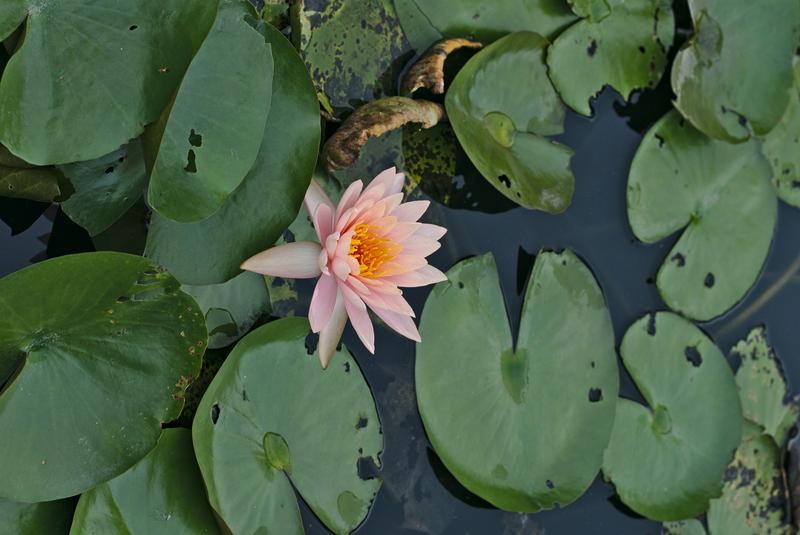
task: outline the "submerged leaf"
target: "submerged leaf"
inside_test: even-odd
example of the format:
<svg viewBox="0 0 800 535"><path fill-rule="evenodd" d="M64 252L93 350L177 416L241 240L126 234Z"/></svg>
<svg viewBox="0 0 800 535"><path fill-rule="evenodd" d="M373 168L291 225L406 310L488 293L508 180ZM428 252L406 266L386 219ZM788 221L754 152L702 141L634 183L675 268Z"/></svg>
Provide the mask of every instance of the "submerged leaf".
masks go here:
<svg viewBox="0 0 800 535"><path fill-rule="evenodd" d="M440 460L463 486L500 509L521 512L533 512L569 504L582 494L596 477L611 430L618 387L618 373L611 320L601 290L588 268L572 252L540 252L529 282L516 344L512 337L494 260L489 254L460 262L447 273L449 281L437 284L426 303L420 326L422 341L417 347L415 376L418 406L428 436Z"/></svg>
<svg viewBox="0 0 800 535"><path fill-rule="evenodd" d="M53 167L43 167L32 165L15 156L4 146L0 145L0 196L44 202L52 202L62 194L60 183L62 176L61 172Z"/></svg>
<svg viewBox="0 0 800 535"><path fill-rule="evenodd" d="M631 166L627 190L628 217L636 237L647 243L657 242L684 228L683 232L660 268L657 279L658 288L664 300L670 308L696 320L706 321L721 315L736 304L754 283L763 266L771 243L777 216L777 197L770 183L771 171L768 163L760 154L758 142L754 140L745 144L734 145L712 139L699 132L673 111L656 123L643 139Z"/></svg>
<svg viewBox="0 0 800 535"><path fill-rule="evenodd" d="M363 521L380 485L379 479L363 479L358 472L359 462L370 462L379 467L383 440L373 398L357 364L345 350L334 356L337 365L323 371L305 340L310 328L306 320L289 318L272 322L254 331L241 340L222 366L203 398L193 424L193 442L211 503L227 528L234 533L260 533L303 534L303 529L294 489L327 527L337 534L348 534Z"/></svg>
<svg viewBox="0 0 800 535"><path fill-rule="evenodd" d="M406 73L401 83L402 94L409 95L421 88L426 88L435 94L444 94L444 65L447 58L451 53L462 48L478 49L482 47L482 43L461 38L452 38L439 41L426 51L422 56Z"/></svg>
<svg viewBox="0 0 800 535"><path fill-rule="evenodd" d="M423 100L415 100L405 97L387 97L364 105L351 114L327 142L323 148L322 159L328 172L332 173L340 169L350 167L357 161L362 146L372 137L378 137L390 131L395 130L409 123L419 123L425 128L433 127L444 118L444 108L439 104Z"/></svg>
<svg viewBox="0 0 800 535"><path fill-rule="evenodd" d="M603 461L603 475L613 483L622 502L636 512L654 520L669 521L685 519L701 514L707 509L709 499L719 496L724 471L741 439L742 414L733 374L722 353L702 331L686 320L672 313L662 312L643 317L631 326L622 341L620 352L626 368L646 402L647 406L622 398L618 400L614 427Z"/></svg>

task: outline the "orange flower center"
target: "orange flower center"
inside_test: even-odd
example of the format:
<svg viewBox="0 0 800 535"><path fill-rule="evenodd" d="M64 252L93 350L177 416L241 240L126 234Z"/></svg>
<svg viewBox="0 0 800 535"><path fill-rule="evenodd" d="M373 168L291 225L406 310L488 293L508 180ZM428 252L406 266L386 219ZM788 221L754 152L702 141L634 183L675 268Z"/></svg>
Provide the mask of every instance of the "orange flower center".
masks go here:
<svg viewBox="0 0 800 535"><path fill-rule="evenodd" d="M367 278L378 278L384 273L383 266L397 256L402 249L402 246L386 238L376 235L374 226L361 224L355 227L355 231L351 239L349 255L359 263L360 275Z"/></svg>

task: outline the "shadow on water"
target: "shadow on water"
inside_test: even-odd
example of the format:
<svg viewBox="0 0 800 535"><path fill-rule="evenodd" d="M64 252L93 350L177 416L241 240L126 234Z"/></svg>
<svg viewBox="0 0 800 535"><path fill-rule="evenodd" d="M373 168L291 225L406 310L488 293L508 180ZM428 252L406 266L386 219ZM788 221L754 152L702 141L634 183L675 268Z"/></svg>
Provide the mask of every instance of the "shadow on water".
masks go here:
<svg viewBox="0 0 800 535"><path fill-rule="evenodd" d="M644 130L659 117L638 115L646 106L624 105L618 95L605 90L595 104L596 116L592 119L568 114L565 134L558 138L576 151L571 165L577 180L574 202L563 215L553 216L520 208L482 211L451 208L434 203L426 218L449 227L442 248L431 258L433 264L445 270L464 257L490 252L494 253L513 328L516 333L525 285L536 254L541 250L569 248L577 253L591 268L602 286L611 311L617 341L631 323L649 311L665 309L652 280L677 235L650 246L636 241L627 222L625 196L628 169ZM567 508L530 515L509 513L495 509L463 488L444 468L430 448L417 410L414 386L414 344L378 326L376 330L377 356L368 355L349 326L343 339L359 362L376 399L386 440L381 476L384 482L362 533L404 534L582 534L587 533L658 534L659 524L637 517L614 500L613 488L598 477L585 494ZM724 317L703 325L725 352L755 325L765 324L792 384L800 384L800 364L796 334L800 294L800 258L797 246L800 233L800 211L781 205L774 243L762 276L747 297ZM90 249L86 235L61 214L38 204L0 201L0 251L0 274L7 274L44 255L46 241L49 256ZM328 533L306 506L301 504L307 534ZM412 289L405 294L419 314L429 289ZM620 394L630 398L639 398L635 388L623 370Z"/></svg>

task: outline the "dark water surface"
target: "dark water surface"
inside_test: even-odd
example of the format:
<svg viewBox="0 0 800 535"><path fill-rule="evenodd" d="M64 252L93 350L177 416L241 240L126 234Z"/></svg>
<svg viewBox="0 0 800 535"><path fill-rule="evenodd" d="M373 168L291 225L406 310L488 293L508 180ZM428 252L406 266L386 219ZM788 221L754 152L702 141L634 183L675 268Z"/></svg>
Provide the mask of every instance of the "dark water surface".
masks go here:
<svg viewBox="0 0 800 535"><path fill-rule="evenodd" d="M575 150L572 166L577 181L574 202L563 215L553 216L518 208L490 213L433 205L426 218L449 228L441 249L431 258L432 263L444 271L464 257L492 252L496 260L512 326L517 331L524 287L536 253L542 249L571 248L592 268L606 295L618 342L630 324L648 311L666 309L652 280L677 235L649 247L636 241L627 223L625 196L628 169L643 132L669 101L669 95L649 94L642 97L638 106L623 106L620 97L606 90L595 104L596 116L592 120L570 114L561 140ZM563 509L528 515L500 512L468 492L449 475L430 448L417 411L414 390L414 344L380 327L376 328L376 356L369 356L349 326L343 339L360 364L375 396L386 442L381 473L384 482L367 521L357 532L361 534L498 534L658 534L660 524L636 517L614 501L612 487L602 482L601 476L579 500ZM742 303L720 319L702 325L725 353L754 326L765 324L774 347L783 360L791 385L800 384L800 347L795 330L800 316L800 211L781 204L775 242L761 278ZM40 204L0 200L0 275L5 275L41 258L90 249L88 238L53 209ZM494 205L496 211L509 208L502 195L481 187L481 206ZM329 533L303 505L307 534ZM406 293L419 316L429 289L415 289ZM640 398L621 366L621 396Z"/></svg>

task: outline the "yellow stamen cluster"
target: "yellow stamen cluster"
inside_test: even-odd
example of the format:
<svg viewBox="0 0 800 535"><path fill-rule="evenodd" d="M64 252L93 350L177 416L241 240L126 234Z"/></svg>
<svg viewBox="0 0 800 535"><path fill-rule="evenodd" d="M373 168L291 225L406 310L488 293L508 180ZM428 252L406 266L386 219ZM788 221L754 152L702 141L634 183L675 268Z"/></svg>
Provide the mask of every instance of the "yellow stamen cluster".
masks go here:
<svg viewBox="0 0 800 535"><path fill-rule="evenodd" d="M359 263L361 276L368 278L378 278L384 273L383 266L397 256L402 249L402 246L376 234L373 226L365 224L356 225L350 244L349 255Z"/></svg>

